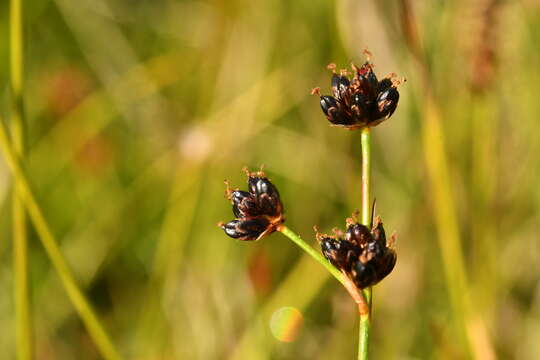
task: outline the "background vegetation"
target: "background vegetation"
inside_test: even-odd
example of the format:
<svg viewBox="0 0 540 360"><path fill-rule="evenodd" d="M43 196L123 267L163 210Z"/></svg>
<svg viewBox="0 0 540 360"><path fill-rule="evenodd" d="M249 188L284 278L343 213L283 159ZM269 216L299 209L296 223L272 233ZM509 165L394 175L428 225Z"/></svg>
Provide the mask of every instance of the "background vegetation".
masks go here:
<svg viewBox="0 0 540 360"><path fill-rule="evenodd" d="M315 244L312 227L316 223L324 232L344 224L344 220L360 203L359 133L330 128L310 90L317 85L329 93L328 62L343 67L363 61L362 49L370 49L379 76L394 72L407 78L396 114L373 132L373 191L387 230L398 232L398 262L393 273L374 290L375 307L371 351L374 359L540 358L540 244L539 240L540 172L540 107L538 85L540 81L540 3L536 1L418 1L409 9L404 1L301 0L229 1L26 0L24 5L25 37L25 103L28 144L26 166L39 201L73 271L121 353L131 359L353 359L356 352L357 311L344 290L322 268L279 233L256 243L239 243L225 236L215 223L233 218L224 194L224 178L241 188L245 182L242 166L257 168L263 163L286 204L287 225ZM33 229L28 248L35 355L37 359L98 359L100 355L72 306ZM0 357L15 358L11 208L13 184L4 164L0 172ZM10 117L8 1L0 3L0 99L3 118ZM466 269L464 285L451 276L462 260ZM299 311L278 311L286 305Z"/></svg>

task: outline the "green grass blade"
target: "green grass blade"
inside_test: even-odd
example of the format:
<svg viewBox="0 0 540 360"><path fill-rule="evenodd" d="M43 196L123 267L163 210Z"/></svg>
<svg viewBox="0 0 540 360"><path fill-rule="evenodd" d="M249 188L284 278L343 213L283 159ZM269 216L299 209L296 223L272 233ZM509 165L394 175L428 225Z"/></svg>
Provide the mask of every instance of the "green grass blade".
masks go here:
<svg viewBox="0 0 540 360"><path fill-rule="evenodd" d="M59 245L51 231L42 211L37 202L32 191L26 174L22 167L15 151L7 134L7 127L0 118L0 147L5 157L6 162L19 186L20 194L27 209L29 216L52 263L60 278L70 300L87 328L90 335L104 358L108 360L116 360L121 359L113 344L103 326L96 315L90 304L78 286L72 274L68 265L61 252Z"/></svg>
<svg viewBox="0 0 540 360"><path fill-rule="evenodd" d="M14 192L12 208L13 214L13 248L15 281L14 282L14 292L16 327L16 338L17 360L28 360L32 358L32 328L30 308L28 269L28 263L27 224L25 211L20 194L20 184L16 181L14 187ZM24 68L23 39L23 18L22 14L23 8L22 0L10 0L10 84L12 100L11 121L15 151L23 158L25 145L24 132L25 125L23 99L23 76Z"/></svg>

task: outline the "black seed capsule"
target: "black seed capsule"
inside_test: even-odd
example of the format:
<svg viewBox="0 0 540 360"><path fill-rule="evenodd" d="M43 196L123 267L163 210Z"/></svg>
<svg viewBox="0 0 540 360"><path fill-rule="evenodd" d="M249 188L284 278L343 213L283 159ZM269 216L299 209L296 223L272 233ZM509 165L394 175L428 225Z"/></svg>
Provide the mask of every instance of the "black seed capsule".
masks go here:
<svg viewBox="0 0 540 360"><path fill-rule="evenodd" d="M367 122L366 119L368 119L371 112L371 103L365 95L361 93L357 93L353 95L351 102L351 110L356 117L358 122Z"/></svg>
<svg viewBox="0 0 540 360"><path fill-rule="evenodd" d="M233 238L239 238L245 235L245 234L238 229L238 226L240 222L240 220L233 220L225 224L221 225L221 227L227 235Z"/></svg>
<svg viewBox="0 0 540 360"><path fill-rule="evenodd" d="M246 233L247 237L243 240L254 240L258 239L261 234L266 231L269 225L270 225L269 220L265 217L258 217L254 218L251 218L243 220L239 223L239 228Z"/></svg>
<svg viewBox="0 0 540 360"><path fill-rule="evenodd" d="M385 248L387 244L385 232L382 222L378 221L377 225L375 227L372 231L373 240L380 243L381 243Z"/></svg>
<svg viewBox="0 0 540 360"><path fill-rule="evenodd" d="M364 246L371 238L371 234L368 228L361 224L356 223L348 226L345 236L345 240L358 245L359 246Z"/></svg>
<svg viewBox="0 0 540 360"><path fill-rule="evenodd" d="M277 217L281 216L282 210L282 206L278 193L271 197L268 193L264 193L259 196L258 201L259 206L261 214L265 214L265 215L273 217Z"/></svg>
<svg viewBox="0 0 540 360"><path fill-rule="evenodd" d="M261 213L256 197L247 191L236 190L231 193L231 200L233 203L233 212L234 216L238 218L243 217L257 216Z"/></svg>
<svg viewBox="0 0 540 360"><path fill-rule="evenodd" d="M279 200L279 194L276 188L266 177L250 176L248 182L249 192L259 198L261 194L266 194L271 197L277 197Z"/></svg>
<svg viewBox="0 0 540 360"><path fill-rule="evenodd" d="M229 222L223 225L222 224L222 228L228 236L236 239L243 240L255 240L259 238L267 229L269 225L269 221L264 217L254 217L256 218L242 219L236 219Z"/></svg>
<svg viewBox="0 0 540 360"><path fill-rule="evenodd" d="M358 288L361 289L371 286L378 282L377 277L376 271L374 267L374 262L371 260L364 263L362 261L358 260L353 266L351 273L353 281Z"/></svg>
<svg viewBox="0 0 540 360"><path fill-rule="evenodd" d="M378 268L377 277L377 282L381 281L384 278L391 273L396 263L397 257L395 251L387 248L385 255L381 259L377 259L377 270Z"/></svg>
<svg viewBox="0 0 540 360"><path fill-rule="evenodd" d="M334 96L337 99L343 99L346 95L350 85L350 80L345 76L341 75L333 74L331 82L331 84Z"/></svg>
<svg viewBox="0 0 540 360"><path fill-rule="evenodd" d="M391 88L379 94L377 98L378 116L387 118L391 116L395 110L397 106L399 99L399 93L395 87L391 87Z"/></svg>
<svg viewBox="0 0 540 360"><path fill-rule="evenodd" d="M383 257L385 253L386 249L385 245L378 241L371 240L373 241L368 242L366 246L366 253L369 254L374 257L377 258Z"/></svg>
<svg viewBox="0 0 540 360"><path fill-rule="evenodd" d="M362 66L357 72L361 90L370 100L374 100L377 94L379 84L376 76L372 69L372 65L368 62L365 62Z"/></svg>
<svg viewBox="0 0 540 360"><path fill-rule="evenodd" d="M332 124L346 126L355 124L355 120L341 109L342 108L331 108L327 117L328 119Z"/></svg>
<svg viewBox="0 0 540 360"><path fill-rule="evenodd" d="M329 112L332 108L336 109L338 108L338 104L335 98L331 96L321 96L320 103L321 107L323 111L326 116L329 116Z"/></svg>
<svg viewBox="0 0 540 360"><path fill-rule="evenodd" d="M359 256L360 251L361 251L359 247L345 240L338 240L329 237L321 238L321 249L324 256L337 268L342 270L349 271L352 265L354 260Z"/></svg>
<svg viewBox="0 0 540 360"><path fill-rule="evenodd" d="M389 78L385 78L379 82L378 89L378 93L380 93L386 90L387 90L393 86L393 83L391 79Z"/></svg>

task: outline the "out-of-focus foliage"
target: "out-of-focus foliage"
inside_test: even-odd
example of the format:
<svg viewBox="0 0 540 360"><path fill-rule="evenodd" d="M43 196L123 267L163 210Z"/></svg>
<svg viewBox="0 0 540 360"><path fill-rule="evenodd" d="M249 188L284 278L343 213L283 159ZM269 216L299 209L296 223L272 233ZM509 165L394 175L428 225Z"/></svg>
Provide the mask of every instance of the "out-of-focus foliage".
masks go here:
<svg viewBox="0 0 540 360"><path fill-rule="evenodd" d="M373 191L388 231L398 232L396 269L375 290L374 324L370 347L374 359L461 358L465 356L452 313L443 272L421 142L425 85L402 34L400 7L394 1L312 0L227 1L29 0L25 2L26 97L29 145L27 168L45 213L73 270L122 353L131 359L349 359L355 356L357 322L355 308L345 291L315 263L279 233L256 243L240 243L225 236L215 223L231 218L230 204L224 199L224 178L244 188L243 165L256 169L262 164L280 191L289 226L316 245L312 226L316 224L324 231L343 226L345 218L360 205L359 133L330 128L310 90L317 85L329 90L328 62L344 67L363 61L362 49L370 49L377 74L396 73L407 78L396 114L373 131ZM540 4L536 1L487 1L414 2L415 22L428 58L435 99L441 110L454 199L457 205L471 297L485 322L496 354L507 359L540 358L540 251L538 243L540 195L540 107L538 85L540 81ZM100 357L73 309L33 232L29 253L37 359L96 359ZM14 358L14 317L10 219L11 179L4 165L0 174L0 294L1 358ZM8 81L7 1L0 6L0 52L1 110L6 116L9 102Z"/></svg>

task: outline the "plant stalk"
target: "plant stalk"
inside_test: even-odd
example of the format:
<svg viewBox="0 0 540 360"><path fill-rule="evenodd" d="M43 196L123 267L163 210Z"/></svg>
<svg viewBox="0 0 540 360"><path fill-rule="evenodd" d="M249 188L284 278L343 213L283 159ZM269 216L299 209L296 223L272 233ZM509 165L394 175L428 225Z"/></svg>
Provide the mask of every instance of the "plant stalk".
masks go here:
<svg viewBox="0 0 540 360"><path fill-rule="evenodd" d="M361 183L362 192L361 203L361 223L369 228L371 227L370 200L371 157L371 131L369 127L366 127L361 130ZM369 337L371 325L372 287L367 288L362 290L363 296L367 303L368 311L360 314L359 334L358 355L358 360L364 360L368 359L369 341Z"/></svg>
<svg viewBox="0 0 540 360"><path fill-rule="evenodd" d="M13 219L12 225L13 229L14 285L14 293L16 328L16 355L18 360L28 360L32 359L33 348L32 343L33 336L30 309L28 262L27 222L24 206L22 202L19 182L15 180L12 205ZM10 30L10 84L12 100L11 115L11 121L14 149L20 158L24 158L25 148L25 126L23 97L24 87L23 83L24 79L23 24L23 7L22 0L11 0L9 24Z"/></svg>
<svg viewBox="0 0 540 360"><path fill-rule="evenodd" d="M52 264L59 276L68 296L86 327L90 335L104 359L109 360L117 360L121 359L113 344L90 304L78 286L64 257L61 251L57 241L50 229L48 224L30 186L26 173L9 138L6 126L0 117L0 149L4 154L6 162L12 173L15 180L19 185L19 194L27 210L29 216Z"/></svg>
<svg viewBox="0 0 540 360"><path fill-rule="evenodd" d="M327 269L339 282L346 286L345 282L345 276L336 268L320 253L308 244L298 235L285 225L279 225L277 230L287 237L313 258Z"/></svg>

